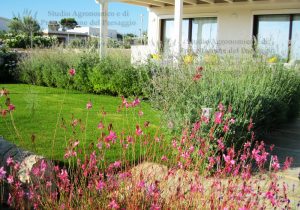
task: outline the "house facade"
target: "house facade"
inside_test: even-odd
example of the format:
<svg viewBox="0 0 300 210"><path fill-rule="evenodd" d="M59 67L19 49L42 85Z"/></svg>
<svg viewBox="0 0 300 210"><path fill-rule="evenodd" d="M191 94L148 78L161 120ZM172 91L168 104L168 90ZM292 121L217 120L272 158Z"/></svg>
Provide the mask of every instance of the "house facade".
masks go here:
<svg viewBox="0 0 300 210"><path fill-rule="evenodd" d="M209 52L218 53L231 53L235 54L246 53L254 47L271 56L276 56L288 62L295 60L300 60L300 0L123 0L120 1L132 4L148 7L149 14L148 33L148 46L133 46L132 51L132 62L142 62L149 57L149 54L165 52L167 51L176 56L187 53L204 54Z"/></svg>

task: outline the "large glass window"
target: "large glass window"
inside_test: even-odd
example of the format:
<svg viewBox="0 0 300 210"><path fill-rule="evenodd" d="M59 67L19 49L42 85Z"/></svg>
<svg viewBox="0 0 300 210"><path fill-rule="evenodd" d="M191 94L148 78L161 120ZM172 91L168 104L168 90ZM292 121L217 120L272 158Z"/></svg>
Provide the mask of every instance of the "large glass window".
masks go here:
<svg viewBox="0 0 300 210"><path fill-rule="evenodd" d="M291 47L291 59L294 60L300 60L300 15L295 15L293 18L292 34Z"/></svg>
<svg viewBox="0 0 300 210"><path fill-rule="evenodd" d="M166 49L170 49L175 43L174 30L174 20L170 20L164 20L163 25L164 25L163 32L163 43ZM189 30L189 21L188 19L184 19L182 23L182 42L183 46L186 46L188 44Z"/></svg>
<svg viewBox="0 0 300 210"><path fill-rule="evenodd" d="M299 60L300 58L300 15L289 14L285 15L263 15L255 16L254 29L254 34L257 39L257 49L261 52L269 56L276 56L282 59L287 61L294 60Z"/></svg>
<svg viewBox="0 0 300 210"><path fill-rule="evenodd" d="M196 18L184 19L182 25L182 48L187 49L191 45L194 50L201 48L212 48L212 45L215 45L215 41L217 37L217 18L213 17L203 18ZM175 41L174 24L174 19L167 19L162 22L163 29L162 27L162 42L166 51L171 48Z"/></svg>
<svg viewBox="0 0 300 210"><path fill-rule="evenodd" d="M193 19L192 26L192 41L193 49L197 50L198 49L211 49L215 47L216 46L217 32L217 18L197 18Z"/></svg>

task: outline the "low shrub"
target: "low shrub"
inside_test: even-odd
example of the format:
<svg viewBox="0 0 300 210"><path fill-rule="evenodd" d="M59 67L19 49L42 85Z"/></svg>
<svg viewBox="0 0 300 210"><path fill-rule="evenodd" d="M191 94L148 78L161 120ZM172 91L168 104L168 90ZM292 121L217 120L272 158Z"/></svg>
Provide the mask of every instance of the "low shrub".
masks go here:
<svg viewBox="0 0 300 210"><path fill-rule="evenodd" d="M17 65L19 58L18 54L14 52L8 51L9 50L5 48L1 48L0 51L0 83L12 83L17 81L18 79L18 74Z"/></svg>
<svg viewBox="0 0 300 210"><path fill-rule="evenodd" d="M25 34L21 34L15 35L8 33L9 34L5 34L4 39L5 44L6 44L11 48L30 48L31 46L31 37ZM57 44L58 43L58 39L56 37L42 36L35 35L34 37L33 35L32 41L33 47L51 47Z"/></svg>
<svg viewBox="0 0 300 210"><path fill-rule="evenodd" d="M238 128L235 133L237 141L245 136L240 132L246 128L250 118L252 118L256 129L262 130L269 129L298 115L299 109L300 78L294 69L287 69L281 63L275 64L269 64L262 58L245 57L239 58L219 57L216 62L210 62L206 59L201 59L193 65L191 64L183 64L178 66L162 68L161 65L156 67L154 76L152 82L153 89L151 97L151 101L157 108L161 108L165 113L165 123L171 125L173 131L180 131L185 126L195 122L195 121L204 108L216 109L220 102L227 106L235 107L233 112L239 120L236 124Z"/></svg>
<svg viewBox="0 0 300 210"><path fill-rule="evenodd" d="M145 68L137 68L131 65L130 61L127 56L122 57L119 53L116 53L100 60L98 54L94 51L77 51L73 49L65 50L56 50L36 50L20 63L19 68L21 75L21 80L26 83L51 87L59 87L64 88L68 87L74 89L82 91L100 94L120 95L131 96L143 95L143 88L149 81L149 76ZM75 68L77 77L72 80L69 79L66 73L71 68Z"/></svg>

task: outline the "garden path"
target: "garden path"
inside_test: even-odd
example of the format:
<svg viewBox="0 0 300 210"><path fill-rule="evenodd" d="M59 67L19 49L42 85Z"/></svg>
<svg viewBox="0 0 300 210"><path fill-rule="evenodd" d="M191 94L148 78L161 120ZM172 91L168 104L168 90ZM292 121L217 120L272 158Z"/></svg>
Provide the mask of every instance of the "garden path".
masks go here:
<svg viewBox="0 0 300 210"><path fill-rule="evenodd" d="M281 173L283 180L292 186L293 185L300 187L300 117L294 121L284 125L277 129L265 138L268 145L274 144L275 146L273 154L278 156L280 162L282 165L288 155L294 159L293 163L292 168L288 170ZM296 198L299 200L299 197Z"/></svg>

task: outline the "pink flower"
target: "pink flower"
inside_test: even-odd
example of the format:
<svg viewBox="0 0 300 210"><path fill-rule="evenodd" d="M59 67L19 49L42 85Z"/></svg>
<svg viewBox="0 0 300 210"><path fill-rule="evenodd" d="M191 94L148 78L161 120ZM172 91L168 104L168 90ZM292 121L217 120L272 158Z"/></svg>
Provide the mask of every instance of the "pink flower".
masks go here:
<svg viewBox="0 0 300 210"><path fill-rule="evenodd" d="M98 191L102 191L106 185L103 181L99 180L101 181L97 182L97 184L96 188Z"/></svg>
<svg viewBox="0 0 300 210"><path fill-rule="evenodd" d="M8 157L6 161L7 165L10 166L14 164L14 160L10 157Z"/></svg>
<svg viewBox="0 0 300 210"><path fill-rule="evenodd" d="M233 124L237 121L233 118L232 118L228 121L232 124Z"/></svg>
<svg viewBox="0 0 300 210"><path fill-rule="evenodd" d="M91 101L89 101L86 106L87 109L91 109L92 108L92 104Z"/></svg>
<svg viewBox="0 0 300 210"><path fill-rule="evenodd" d="M1 116L4 117L6 116L7 112L8 111L4 109L2 110L1 111Z"/></svg>
<svg viewBox="0 0 300 210"><path fill-rule="evenodd" d="M195 82L201 79L202 78L202 74L198 73L196 73L193 77L193 81L195 81Z"/></svg>
<svg viewBox="0 0 300 210"><path fill-rule="evenodd" d="M5 178L6 172L4 169L4 167L1 167L0 170L0 181Z"/></svg>
<svg viewBox="0 0 300 210"><path fill-rule="evenodd" d="M274 157L273 155L272 161L272 165L271 165L274 170L274 171L278 171L280 169L280 165L278 159L279 158L275 155Z"/></svg>
<svg viewBox="0 0 300 210"><path fill-rule="evenodd" d="M9 175L7 179L7 181L10 185L11 184L15 181L14 180L13 176Z"/></svg>
<svg viewBox="0 0 300 210"><path fill-rule="evenodd" d="M215 123L217 124L221 124L222 122L223 113L221 112L216 112L215 117Z"/></svg>
<svg viewBox="0 0 300 210"><path fill-rule="evenodd" d="M219 103L218 108L220 112L224 111L224 107L222 103Z"/></svg>
<svg viewBox="0 0 300 210"><path fill-rule="evenodd" d="M230 130L229 127L228 123L227 125L226 123L223 128L223 131L226 133Z"/></svg>
<svg viewBox="0 0 300 210"><path fill-rule="evenodd" d="M114 142L115 142L115 141L117 138L116 133L112 131L110 131L110 133L105 139L106 142L111 142L109 141Z"/></svg>
<svg viewBox="0 0 300 210"><path fill-rule="evenodd" d="M253 119L251 117L248 127L248 131L251 131L254 126L253 125Z"/></svg>
<svg viewBox="0 0 300 210"><path fill-rule="evenodd" d="M140 117L144 115L143 111L139 110L138 114Z"/></svg>
<svg viewBox="0 0 300 210"><path fill-rule="evenodd" d="M108 207L112 209L119 209L120 207L117 202L113 199L109 204Z"/></svg>
<svg viewBox="0 0 300 210"><path fill-rule="evenodd" d="M164 154L161 159L163 161L168 161L168 159Z"/></svg>
<svg viewBox="0 0 300 210"><path fill-rule="evenodd" d="M73 76L76 74L76 70L73 68L72 67L69 71L69 73L72 77Z"/></svg>
<svg viewBox="0 0 300 210"><path fill-rule="evenodd" d="M62 169L61 168L61 173L57 176L64 182L68 180L68 174L66 170Z"/></svg>
<svg viewBox="0 0 300 210"><path fill-rule="evenodd" d="M9 104L8 107L9 112L10 111L14 111L15 110L15 106L13 104Z"/></svg>
<svg viewBox="0 0 300 210"><path fill-rule="evenodd" d="M128 143L132 143L133 141L133 140L132 136L127 136L127 141Z"/></svg>
<svg viewBox="0 0 300 210"><path fill-rule="evenodd" d="M73 144L73 148L77 147L78 146L80 142L79 141L75 141Z"/></svg>
<svg viewBox="0 0 300 210"><path fill-rule="evenodd" d="M200 72L203 71L203 67L202 66L198 66L197 68L196 66L196 71Z"/></svg>
<svg viewBox="0 0 300 210"><path fill-rule="evenodd" d="M139 136L143 134L143 132L139 126L138 124L136 127L136 135Z"/></svg>
<svg viewBox="0 0 300 210"><path fill-rule="evenodd" d="M102 120L98 125L98 129L104 129L104 123L103 125Z"/></svg>
<svg viewBox="0 0 300 210"><path fill-rule="evenodd" d="M121 161L115 161L113 164L114 168L120 168L122 163Z"/></svg>
<svg viewBox="0 0 300 210"><path fill-rule="evenodd" d="M140 103L140 102L139 98L136 98L132 103L133 108L134 107L139 105Z"/></svg>
<svg viewBox="0 0 300 210"><path fill-rule="evenodd" d="M224 150L225 148L224 144L222 140L223 139L219 139L218 141L217 139L218 145L219 150Z"/></svg>
<svg viewBox="0 0 300 210"><path fill-rule="evenodd" d="M97 145L97 147L100 151L101 150L103 146L101 142L100 141Z"/></svg>

